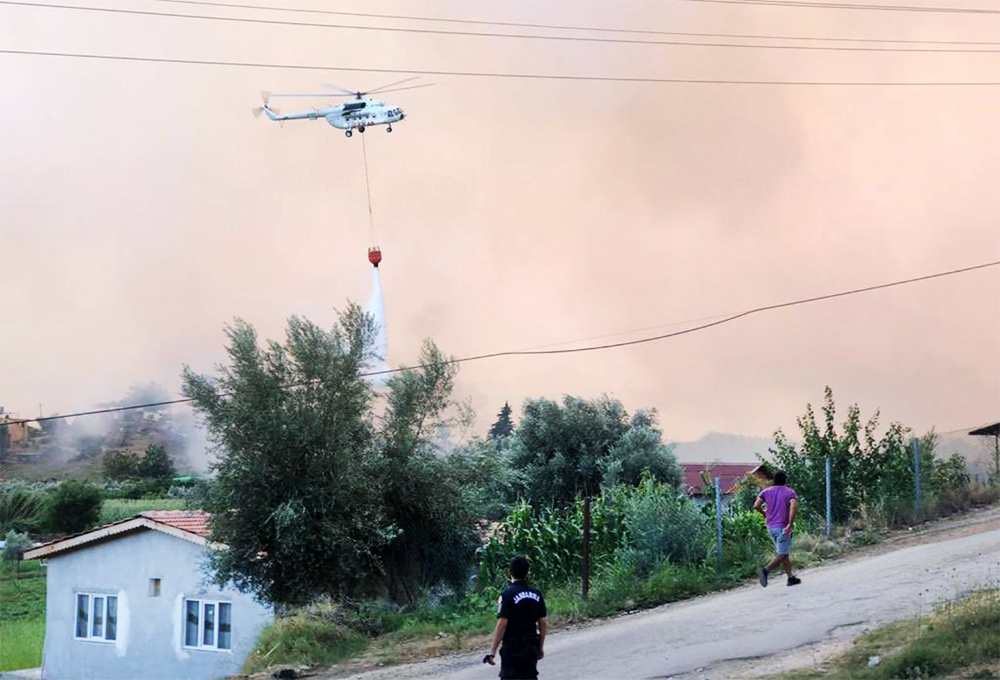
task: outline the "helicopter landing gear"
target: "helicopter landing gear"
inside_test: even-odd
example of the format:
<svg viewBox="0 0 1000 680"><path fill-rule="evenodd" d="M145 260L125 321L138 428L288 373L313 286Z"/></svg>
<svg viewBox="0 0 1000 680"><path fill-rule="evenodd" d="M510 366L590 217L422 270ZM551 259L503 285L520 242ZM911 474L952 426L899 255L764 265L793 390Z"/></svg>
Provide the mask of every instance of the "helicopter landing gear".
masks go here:
<svg viewBox="0 0 1000 680"><path fill-rule="evenodd" d="M364 127L366 126L359 126L358 128L358 132L360 133L364 133L366 128Z"/></svg>
<svg viewBox="0 0 1000 680"><path fill-rule="evenodd" d="M391 133L392 131L393 130L391 125L389 125L388 127L387 125L386 131L387 133Z"/></svg>
<svg viewBox="0 0 1000 680"><path fill-rule="evenodd" d="M352 137L353 133L350 129L345 132L345 136L349 138Z"/></svg>

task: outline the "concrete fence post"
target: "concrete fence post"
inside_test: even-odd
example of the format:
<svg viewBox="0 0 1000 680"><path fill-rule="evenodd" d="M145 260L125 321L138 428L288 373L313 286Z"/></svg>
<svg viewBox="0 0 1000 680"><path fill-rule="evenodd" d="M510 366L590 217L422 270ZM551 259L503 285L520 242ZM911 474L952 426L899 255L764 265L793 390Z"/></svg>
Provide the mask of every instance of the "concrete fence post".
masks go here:
<svg viewBox="0 0 1000 680"><path fill-rule="evenodd" d="M714 481L716 508L717 557L720 561L722 558L722 503L721 482L720 477L715 477Z"/></svg>
<svg viewBox="0 0 1000 680"><path fill-rule="evenodd" d="M825 478L826 512L826 522L825 533L828 539L830 537L832 525L832 513L831 490L831 466L830 459L828 456L825 460Z"/></svg>

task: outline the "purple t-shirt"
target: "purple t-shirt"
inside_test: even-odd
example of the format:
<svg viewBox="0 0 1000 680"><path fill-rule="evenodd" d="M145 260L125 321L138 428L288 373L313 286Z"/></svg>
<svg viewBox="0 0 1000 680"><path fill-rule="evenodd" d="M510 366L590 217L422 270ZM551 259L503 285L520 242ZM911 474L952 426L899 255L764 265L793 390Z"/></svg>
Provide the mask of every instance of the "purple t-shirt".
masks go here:
<svg viewBox="0 0 1000 680"><path fill-rule="evenodd" d="M770 528L784 528L788 523L791 500L797 498L796 492L788 486L772 486L762 490L758 496L765 501L766 525Z"/></svg>

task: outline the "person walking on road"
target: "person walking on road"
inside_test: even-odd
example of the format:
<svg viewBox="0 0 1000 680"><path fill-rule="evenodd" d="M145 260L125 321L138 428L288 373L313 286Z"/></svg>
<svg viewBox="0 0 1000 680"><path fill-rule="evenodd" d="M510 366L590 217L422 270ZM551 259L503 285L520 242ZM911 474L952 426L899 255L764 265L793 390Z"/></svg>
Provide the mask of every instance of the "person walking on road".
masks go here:
<svg viewBox="0 0 1000 680"><path fill-rule="evenodd" d="M762 490L755 501L754 510L764 515L768 533L774 542L776 557L759 571L759 580L762 587L767 587L769 572L781 564L787 576L787 586L799 585L802 581L793 574L792 563L790 557L793 527L797 509L797 493L787 485L786 472L778 470L774 476L773 485Z"/></svg>
<svg viewBox="0 0 1000 680"><path fill-rule="evenodd" d="M501 663L499 678L507 680L533 680L538 677L537 662L544 657L544 645L547 627L547 611L543 595L539 590L526 584L529 567L528 559L515 555L510 565L511 584L504 590L499 600L496 626L490 653L484 657L483 662L494 666L496 651L500 647Z"/></svg>

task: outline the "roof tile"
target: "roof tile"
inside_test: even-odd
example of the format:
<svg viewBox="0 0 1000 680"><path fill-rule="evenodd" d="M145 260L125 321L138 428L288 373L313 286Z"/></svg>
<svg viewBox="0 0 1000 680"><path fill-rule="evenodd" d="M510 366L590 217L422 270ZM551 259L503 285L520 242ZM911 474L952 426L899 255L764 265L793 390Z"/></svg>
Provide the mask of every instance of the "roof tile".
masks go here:
<svg viewBox="0 0 1000 680"><path fill-rule="evenodd" d="M143 517L202 537L207 538L209 533L209 515L202 510L151 510L140 513Z"/></svg>

